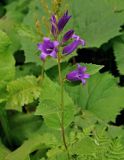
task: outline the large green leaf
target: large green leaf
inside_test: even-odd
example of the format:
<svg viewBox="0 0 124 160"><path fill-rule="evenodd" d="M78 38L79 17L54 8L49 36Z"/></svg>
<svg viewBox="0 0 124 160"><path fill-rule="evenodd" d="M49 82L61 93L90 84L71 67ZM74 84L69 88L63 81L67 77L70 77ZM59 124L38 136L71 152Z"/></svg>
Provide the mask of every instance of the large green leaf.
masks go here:
<svg viewBox="0 0 124 160"><path fill-rule="evenodd" d="M13 79L15 73L15 69L14 65L15 63L12 53L11 48L11 44L12 44L9 38L6 33L0 30L0 81L6 80L10 80Z"/></svg>
<svg viewBox="0 0 124 160"><path fill-rule="evenodd" d="M121 11L115 13L113 7L109 1L103 0L102 1L98 0L76 0L78 1L73 0L71 1L70 2L70 6L72 7L73 23L73 24L76 34L79 34L82 38L86 40L86 46L89 47L98 47L102 44L106 42L110 39L120 34L119 29L120 31L120 27L123 23L124 15L123 9L124 11L124 5L122 6Z"/></svg>
<svg viewBox="0 0 124 160"><path fill-rule="evenodd" d="M106 73L107 74L96 74L90 77L86 85L84 86L80 85L70 86L66 86L66 88L68 91L70 96L72 96L76 104L84 109L85 109L90 111L103 120L109 121L113 121L124 105L123 99L124 95L124 89L118 86L116 80L110 74Z"/></svg>
<svg viewBox="0 0 124 160"><path fill-rule="evenodd" d="M60 86L52 81L47 77L45 75L45 77L42 84L41 91L40 102L39 106L38 106L35 114L38 115L42 115L44 117L45 121L48 126L53 128L56 129L60 129L61 117L61 105L60 107L61 102L60 98L61 94ZM72 100L64 90L64 126L66 127L70 124L73 119L74 113L74 104Z"/></svg>
<svg viewBox="0 0 124 160"><path fill-rule="evenodd" d="M7 109L13 109L21 111L22 110L22 106L24 106L26 104L32 103L33 101L39 97L40 93L40 87L38 86L37 79L33 76L25 76L27 77L23 77L19 79L13 81L8 84L7 88L9 95L8 100L6 106Z"/></svg>
<svg viewBox="0 0 124 160"><path fill-rule="evenodd" d="M32 152L37 150L41 148L44 150L44 148L48 149L47 148L52 146L54 143L54 146L57 142L56 143L56 139L53 135L49 134L42 135L38 134L36 134L32 136L31 135L30 139L29 139L23 143L20 147L11 153L7 155L9 156L6 157L6 160L27 160L26 158L28 157L31 152L32 154Z"/></svg>
<svg viewBox="0 0 124 160"><path fill-rule="evenodd" d="M124 75L124 61L123 63L124 57L124 35L123 35L121 36L120 36L114 39L113 44L114 50L114 54L115 56L118 69L122 75L123 73Z"/></svg>

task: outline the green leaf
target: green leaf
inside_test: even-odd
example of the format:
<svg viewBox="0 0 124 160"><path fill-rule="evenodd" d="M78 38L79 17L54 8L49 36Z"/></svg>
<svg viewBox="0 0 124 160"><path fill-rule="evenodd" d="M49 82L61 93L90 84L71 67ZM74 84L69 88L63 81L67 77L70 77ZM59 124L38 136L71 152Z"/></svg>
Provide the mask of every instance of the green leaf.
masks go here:
<svg viewBox="0 0 124 160"><path fill-rule="evenodd" d="M5 158L10 152L10 150L5 147L2 143L0 139L0 160L5 160Z"/></svg>
<svg viewBox="0 0 124 160"><path fill-rule="evenodd" d="M7 85L7 89L9 94L8 100L6 105L6 109L14 109L20 111L22 110L22 106L24 106L26 104L32 103L33 101L39 97L40 93L40 89L38 85L37 80L34 76L25 76L27 77L23 77L19 79L15 80L11 82Z"/></svg>
<svg viewBox="0 0 124 160"><path fill-rule="evenodd" d="M89 137L84 137L86 138L81 138L83 139L79 141L72 145L74 146L71 147L71 151L73 154L82 155L90 155L95 153L98 148L97 147L97 146L93 140L94 139L92 139Z"/></svg>
<svg viewBox="0 0 124 160"><path fill-rule="evenodd" d="M27 63L25 64L20 66L16 66L16 72L15 76L16 78L20 78L28 75L33 75L37 77L41 74L42 67L39 65L34 64L36 63Z"/></svg>
<svg viewBox="0 0 124 160"><path fill-rule="evenodd" d="M40 41L40 37L36 31L35 31L29 26L23 24L23 25L18 26L17 29L18 34L20 38L20 40L22 51L23 49L25 53L26 63L31 62L35 62L39 64L41 63L41 61L39 57L38 48L37 50L37 45Z"/></svg>
<svg viewBox="0 0 124 160"><path fill-rule="evenodd" d="M69 2L72 9L73 23L73 24L76 34L79 34L86 42L86 47L98 47L109 40L110 39L116 36L122 34L118 31L120 30L120 26L123 24L124 14L123 10L124 10L124 4L122 8L123 8L120 12L114 12L113 7L114 5L112 6L109 1L103 0L102 1L98 0L82 0L84 1L80 0L74 1L76 0L73 0Z"/></svg>
<svg viewBox="0 0 124 160"><path fill-rule="evenodd" d="M111 74L105 73L107 74L96 74L92 76L88 79L87 84L84 86L80 85L70 86L66 86L66 90L67 89L70 96L74 99L75 103L76 104L84 109L91 111L93 113L101 119L107 121L114 121L114 120L116 116L120 111L123 107L124 103L123 101L124 93L124 89L118 86L117 86L115 78L110 75Z"/></svg>
<svg viewBox="0 0 124 160"><path fill-rule="evenodd" d="M38 133L42 126L42 123L43 121L41 116L35 116L31 114L33 113L24 114L26 113L16 112L14 113L10 116L8 118L9 125L11 133L11 137L14 141L14 144L18 145L17 146L21 144L24 140L29 138L30 137L34 134Z"/></svg>
<svg viewBox="0 0 124 160"><path fill-rule="evenodd" d="M60 86L52 81L47 77L45 75L45 77L42 84L41 91L40 102L39 106L38 106L35 114L38 115L42 115L44 118L47 125L52 128L56 129L60 129L61 115L61 105L60 107L61 102L60 98L61 94ZM74 104L72 100L64 90L64 126L66 127L70 124L73 119L74 113Z"/></svg>
<svg viewBox="0 0 124 160"><path fill-rule="evenodd" d="M0 30L0 36L1 34L0 39L0 82L6 80L4 81L10 80L14 78L15 70L15 66L14 68L15 62L14 57L13 57L11 49L11 44L12 44L9 38L6 33Z"/></svg>
<svg viewBox="0 0 124 160"><path fill-rule="evenodd" d="M53 146L51 145L56 144L56 141L54 136L52 135L47 134L43 135L36 134L32 136L31 135L30 139L29 139L23 143L20 147L11 153L6 157L6 160L25 160L29 155L31 153L34 151L35 151L41 147L44 149L44 148L48 149L46 148Z"/></svg>
<svg viewBox="0 0 124 160"><path fill-rule="evenodd" d="M123 61L124 57L124 35L120 36L114 39L113 42L114 53L117 65L118 69L120 72L120 74L124 74L124 65Z"/></svg>

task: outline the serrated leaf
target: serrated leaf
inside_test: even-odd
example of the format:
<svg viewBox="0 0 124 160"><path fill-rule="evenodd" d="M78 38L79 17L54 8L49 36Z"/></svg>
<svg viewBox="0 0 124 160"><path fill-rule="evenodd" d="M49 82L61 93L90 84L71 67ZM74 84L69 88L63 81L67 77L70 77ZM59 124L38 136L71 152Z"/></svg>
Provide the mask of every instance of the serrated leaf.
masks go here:
<svg viewBox="0 0 124 160"><path fill-rule="evenodd" d="M124 57L124 35L117 37L113 40L113 45L115 58L117 65L118 69L120 72L120 74L124 74L124 61L123 63Z"/></svg>
<svg viewBox="0 0 124 160"><path fill-rule="evenodd" d="M117 115L123 107L124 103L123 101L124 93L124 89L118 86L116 80L109 74L99 74L97 73L89 78L86 85L84 86L80 85L82 84L75 86L67 86L67 88L66 88L68 91L70 96L72 96L76 104L84 109L91 111L93 113L101 119L107 121L113 121Z"/></svg>
<svg viewBox="0 0 124 160"><path fill-rule="evenodd" d="M25 76L27 77L23 77L19 79L15 80L11 82L7 85L7 90L9 94L8 100L6 105L6 109L12 109L20 111L22 110L22 106L25 106L23 105L28 104L32 102L39 97L40 93L40 89L38 85L37 80L34 76Z"/></svg>
<svg viewBox="0 0 124 160"><path fill-rule="evenodd" d="M124 14L123 10L124 10L124 6L123 9L119 12L114 12L113 7L108 1L104 0L101 1L97 0L78 0L76 1L74 0L70 2L70 6L72 7L73 23L73 24L76 34L79 34L86 42L86 46L89 47L98 47L102 44L106 42L110 39L116 36L122 34L118 31L120 30L120 26L123 24Z"/></svg>
<svg viewBox="0 0 124 160"><path fill-rule="evenodd" d="M44 78L41 90L40 102L39 106L38 106L35 114L38 115L42 115L44 118L47 125L52 128L56 129L60 129L61 115L61 105L60 107L61 102L60 98L61 94L60 86L52 81L47 77L45 75L45 78ZM70 124L73 119L74 113L74 104L72 100L64 90L64 127L66 127Z"/></svg>

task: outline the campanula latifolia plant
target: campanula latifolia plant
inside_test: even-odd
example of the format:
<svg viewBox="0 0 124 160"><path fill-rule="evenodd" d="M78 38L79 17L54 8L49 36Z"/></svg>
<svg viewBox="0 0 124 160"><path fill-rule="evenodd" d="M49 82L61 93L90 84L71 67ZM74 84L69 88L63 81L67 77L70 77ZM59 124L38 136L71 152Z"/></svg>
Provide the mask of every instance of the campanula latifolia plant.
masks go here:
<svg viewBox="0 0 124 160"><path fill-rule="evenodd" d="M41 52L40 57L43 62L47 61L47 57L51 57L57 59L58 67L59 78L59 82L61 87L61 105L60 103L61 109L61 121L60 123L61 127L61 131L63 142L68 154L68 158L70 157L68 148L68 144L66 140L64 124L64 94L64 79L62 76L61 66L61 62L63 57L73 53L78 47L79 45L84 46L86 42L77 35L75 33L73 29L71 29L64 34L64 36L62 32L64 28L68 22L71 18L71 17L68 13L68 11L66 11L63 16L58 19L57 20L56 15L53 14L50 19L51 28L51 32L53 37L51 40L49 37L44 37L42 42L38 44L38 50L42 51ZM83 85L86 83L86 79L90 77L90 75L86 73L85 74L86 69L87 68L78 64L77 65L77 69L73 71L72 71L66 75L66 79L70 81L81 81ZM68 44L65 44L69 41L72 41ZM59 38L62 37L61 39Z"/></svg>

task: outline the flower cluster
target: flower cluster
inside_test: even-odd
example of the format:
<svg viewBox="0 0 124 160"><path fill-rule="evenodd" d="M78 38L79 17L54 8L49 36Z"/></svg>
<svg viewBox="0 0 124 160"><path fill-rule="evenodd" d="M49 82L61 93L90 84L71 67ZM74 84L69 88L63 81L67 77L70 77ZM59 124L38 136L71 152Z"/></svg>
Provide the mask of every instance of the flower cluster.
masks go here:
<svg viewBox="0 0 124 160"><path fill-rule="evenodd" d="M68 11L66 11L62 17L57 21L57 20L55 16L56 15L52 15L50 20L51 24L51 32L54 37L54 41L51 41L50 38L45 37L43 40L43 43L39 43L38 45L38 49L42 52L40 58L44 61L48 55L49 56L50 56L54 58L57 58L58 47L64 46L62 53L63 55L67 55L71 53L80 45L84 46L85 45L85 41L81 39L80 38L80 37L75 34L74 35L74 30L72 30L72 29L65 33L61 41L59 43L57 40L59 35L62 31L69 20L70 20L71 16L68 15ZM73 39L72 43L71 43L67 45L66 44L67 41L71 39Z"/></svg>
<svg viewBox="0 0 124 160"><path fill-rule="evenodd" d="M85 41L79 37L79 36L74 33L74 30L70 29L70 30L66 32L60 41L58 41L58 38L60 34L63 30L68 21L69 21L71 17L72 16L68 15L68 11L66 11L62 17L58 20L57 19L55 15L52 15L50 19L51 27L51 32L54 38L54 40L50 40L50 38L46 37L44 37L43 42L38 44L38 48L41 52L40 59L41 57L41 60L45 61L48 56L55 58L57 58L57 54L58 54L59 47L63 47L62 50L62 55L65 56L70 54L75 50L76 50L79 45L85 46ZM68 80L73 81L81 81L84 85L86 81L85 79L90 77L88 76L90 75L83 73L86 71L86 67L82 67L79 65L78 64L78 69L69 73L66 77ZM70 40L72 40L72 42L68 44L66 43Z"/></svg>

